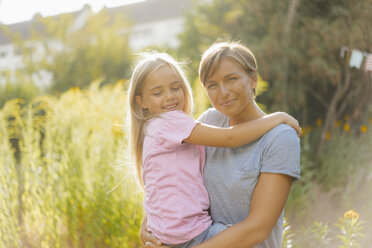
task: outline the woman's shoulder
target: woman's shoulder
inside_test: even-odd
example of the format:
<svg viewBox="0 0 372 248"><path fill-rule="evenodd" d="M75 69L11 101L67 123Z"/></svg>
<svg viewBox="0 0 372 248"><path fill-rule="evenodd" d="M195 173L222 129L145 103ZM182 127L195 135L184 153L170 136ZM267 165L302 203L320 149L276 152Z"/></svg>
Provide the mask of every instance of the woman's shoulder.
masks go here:
<svg viewBox="0 0 372 248"><path fill-rule="evenodd" d="M292 143L299 143L299 138L296 132L293 128L286 124L280 124L273 128L264 135L265 137L266 142L269 143L273 142L285 144Z"/></svg>
<svg viewBox="0 0 372 248"><path fill-rule="evenodd" d="M201 114L201 115L198 119L199 122L211 125L220 126L227 120L228 120L228 118L220 112L218 111L214 108L209 108Z"/></svg>

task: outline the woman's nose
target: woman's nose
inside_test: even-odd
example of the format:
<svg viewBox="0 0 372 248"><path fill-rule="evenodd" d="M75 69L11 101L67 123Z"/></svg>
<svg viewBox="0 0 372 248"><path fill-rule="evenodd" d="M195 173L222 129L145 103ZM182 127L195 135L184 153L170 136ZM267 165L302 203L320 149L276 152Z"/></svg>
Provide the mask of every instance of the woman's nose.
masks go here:
<svg viewBox="0 0 372 248"><path fill-rule="evenodd" d="M220 88L221 93L224 97L225 96L229 95L230 91L225 85L221 85Z"/></svg>

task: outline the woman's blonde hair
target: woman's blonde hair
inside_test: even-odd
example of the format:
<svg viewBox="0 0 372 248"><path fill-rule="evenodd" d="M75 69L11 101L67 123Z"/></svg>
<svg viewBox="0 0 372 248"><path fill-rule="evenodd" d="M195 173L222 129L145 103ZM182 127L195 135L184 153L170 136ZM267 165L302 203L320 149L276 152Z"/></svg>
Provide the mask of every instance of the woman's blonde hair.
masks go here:
<svg viewBox="0 0 372 248"><path fill-rule="evenodd" d="M144 128L146 121L154 116L136 102L136 96L142 96L142 90L145 83L151 74L164 65L168 65L174 72L180 80L185 97L185 101L184 112L189 115L192 113L193 103L192 93L190 85L186 78L181 65L172 57L168 54L152 51L141 53L139 57L140 58L133 71L128 91L129 95L130 123L131 123L131 139L130 139L133 157L136 166L137 174L140 183L143 185L142 174L142 160L144 136Z"/></svg>
<svg viewBox="0 0 372 248"><path fill-rule="evenodd" d="M253 54L250 49L238 42L219 42L213 44L203 53L199 68L199 77L202 84L204 85L209 77L214 74L222 58L228 57L234 60L243 67L249 76L256 78L257 68L256 58Z"/></svg>

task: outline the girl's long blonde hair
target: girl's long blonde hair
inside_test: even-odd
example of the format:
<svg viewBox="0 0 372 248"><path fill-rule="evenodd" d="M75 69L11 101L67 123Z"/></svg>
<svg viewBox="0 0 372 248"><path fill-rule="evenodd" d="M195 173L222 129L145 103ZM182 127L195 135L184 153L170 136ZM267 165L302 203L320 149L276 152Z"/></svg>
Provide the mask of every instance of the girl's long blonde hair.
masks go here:
<svg viewBox="0 0 372 248"><path fill-rule="evenodd" d="M144 136L144 128L146 121L153 117L149 112L141 107L136 101L136 96L142 96L142 89L147 79L149 78L150 74L154 72L162 66L167 65L173 70L180 80L185 96L185 101L184 112L189 115L192 113L193 103L191 88L179 63L167 53L152 52L140 53L140 58L133 71L128 91L129 95L129 107L130 111L131 135L130 141L131 143L132 154L136 167L138 180L143 186L142 173L142 160Z"/></svg>

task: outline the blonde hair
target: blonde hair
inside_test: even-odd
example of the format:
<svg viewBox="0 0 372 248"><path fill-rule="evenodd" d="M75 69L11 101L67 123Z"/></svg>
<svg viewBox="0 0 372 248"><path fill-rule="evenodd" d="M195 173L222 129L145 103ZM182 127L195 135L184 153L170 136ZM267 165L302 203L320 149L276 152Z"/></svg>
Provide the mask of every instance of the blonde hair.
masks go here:
<svg viewBox="0 0 372 248"><path fill-rule="evenodd" d="M214 74L222 58L228 57L236 61L240 65L242 66L249 76L256 78L257 69L257 65L255 57L250 49L238 42L219 42L213 44L204 52L200 63L199 70L199 78L204 86L209 76Z"/></svg>
<svg viewBox="0 0 372 248"><path fill-rule="evenodd" d="M168 54L151 51L149 52L141 53L139 62L136 65L133 71L128 91L129 95L130 122L131 124L131 139L130 139L133 157L136 166L137 174L140 183L143 185L142 174L142 160L144 136L144 127L147 121L154 116L136 102L136 96L141 96L143 87L150 74L154 72L164 65L168 65L175 73L180 80L185 97L185 101L184 112L189 115L192 113L193 104L192 93L188 80L187 80L180 64L172 57Z"/></svg>

